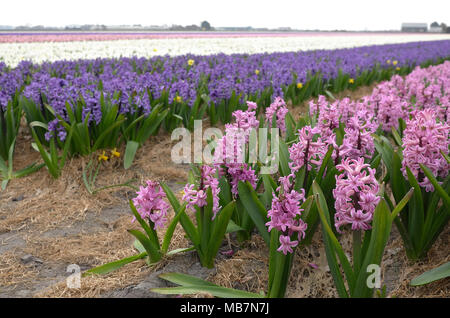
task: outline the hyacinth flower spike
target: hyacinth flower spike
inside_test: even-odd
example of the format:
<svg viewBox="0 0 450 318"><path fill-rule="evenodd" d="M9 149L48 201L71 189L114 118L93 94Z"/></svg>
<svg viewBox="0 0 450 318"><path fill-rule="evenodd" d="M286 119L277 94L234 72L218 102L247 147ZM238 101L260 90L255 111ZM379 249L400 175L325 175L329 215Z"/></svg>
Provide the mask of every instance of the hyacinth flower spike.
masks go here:
<svg viewBox="0 0 450 318"><path fill-rule="evenodd" d="M392 189L393 197L396 201L400 199L409 187L414 188L414 197L408 204L404 213L394 220L403 241L408 258L415 261L424 258L450 219L450 163L448 159L448 151L450 144L450 125L440 120L438 110L429 108L421 111L416 111L414 116L407 120L401 137L398 131L393 129L399 148L395 151L386 138L380 137L375 138L375 144L383 156L383 161L387 167L389 182ZM390 206L394 205L386 195L386 199Z"/></svg>
<svg viewBox="0 0 450 318"><path fill-rule="evenodd" d="M168 214L170 206L166 201L167 197L163 189L159 183L148 179L146 188L142 186L136 193L137 197L133 198L129 203L133 216L132 222L137 221L144 232L135 229L127 231L136 238L133 246L140 252L138 254L115 261L91 269L82 274L85 276L95 274L107 274L127 264L140 259L147 258L147 264L152 265L160 261L166 255L170 255L193 250L192 247L178 249L169 251L170 244L175 228L179 221L181 216L185 215L186 204L180 206L170 223ZM159 239L158 230L165 229L165 233L162 239L162 245Z"/></svg>
<svg viewBox="0 0 450 318"><path fill-rule="evenodd" d="M227 227L235 207L235 200L231 201L224 207L220 206L219 195L220 191L216 168L206 165L202 165L199 170L198 180L190 179L194 182L185 185L182 198L183 206L186 206L187 213L183 212L180 216L180 223L191 241L195 250L196 250L202 266L209 268L214 267L214 261L226 232ZM166 195L174 210L178 210L182 206L170 188L166 185L162 183L161 185ZM188 214L194 214L196 222L195 226Z"/></svg>
<svg viewBox="0 0 450 318"><path fill-rule="evenodd" d="M375 171L369 165L364 163L364 158L353 159L347 158L337 168L342 173L336 176L336 186L333 192L336 212L334 218L334 223L331 218L325 197L320 186L314 180L313 185L314 196L323 228L323 234L328 263L335 283L336 288L340 297L373 297L376 289L380 289L379 277L369 276L380 264L386 244L390 234L391 224L410 199L413 193L412 188L391 211L383 196L383 191L375 178ZM344 227L349 226L353 234L353 248L352 263L348 258L333 231L333 224L338 232L342 232ZM342 275L340 267L342 267L344 275Z"/></svg>

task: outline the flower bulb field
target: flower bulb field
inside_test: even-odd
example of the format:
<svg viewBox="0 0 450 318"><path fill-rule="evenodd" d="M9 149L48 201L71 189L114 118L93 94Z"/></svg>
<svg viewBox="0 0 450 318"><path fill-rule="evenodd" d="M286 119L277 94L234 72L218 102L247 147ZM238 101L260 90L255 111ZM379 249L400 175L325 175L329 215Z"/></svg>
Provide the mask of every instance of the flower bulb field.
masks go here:
<svg viewBox="0 0 450 318"><path fill-rule="evenodd" d="M300 51L330 49L349 48L360 46L401 43L421 41L430 41L450 39L450 34L402 34L376 33L372 34L352 33L348 34L342 33L312 33L313 35L306 33L258 33L254 34L238 33L178 33L122 33L116 34L106 33L99 33L35 34L31 33L23 34L0 33L0 60L11 66L15 66L23 60L28 60L39 63L45 61L127 57L137 56L150 58L155 56L166 55L174 56L187 54L204 55L225 53L226 54L245 54Z"/></svg>
<svg viewBox="0 0 450 318"><path fill-rule="evenodd" d="M449 34L389 33L260 33L204 32L168 33L122 32L0 33L0 297L194 297L247 298L450 297L450 38Z"/></svg>

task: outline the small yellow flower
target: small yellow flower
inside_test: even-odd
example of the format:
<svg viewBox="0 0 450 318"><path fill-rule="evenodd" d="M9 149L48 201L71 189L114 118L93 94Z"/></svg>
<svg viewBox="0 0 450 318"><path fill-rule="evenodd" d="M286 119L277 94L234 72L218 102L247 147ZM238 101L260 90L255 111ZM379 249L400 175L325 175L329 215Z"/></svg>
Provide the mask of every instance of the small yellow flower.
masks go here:
<svg viewBox="0 0 450 318"><path fill-rule="evenodd" d="M398 61L394 60L392 63L394 66L398 64Z"/></svg>
<svg viewBox="0 0 450 318"><path fill-rule="evenodd" d="M298 84L297 82L297 88L300 89L303 87L303 84L299 82Z"/></svg>
<svg viewBox="0 0 450 318"><path fill-rule="evenodd" d="M391 63L391 60L387 60L386 63L389 64Z"/></svg>
<svg viewBox="0 0 450 318"><path fill-rule="evenodd" d="M261 72L257 69L255 71L256 76L257 75Z"/></svg>
<svg viewBox="0 0 450 318"><path fill-rule="evenodd" d="M103 152L100 156L99 154L98 160L100 161L104 160L102 161L106 161L108 160L108 156L105 155L105 151L103 151Z"/></svg>
<svg viewBox="0 0 450 318"><path fill-rule="evenodd" d="M157 49L155 48L154 47L153 52L157 52Z"/></svg>
<svg viewBox="0 0 450 318"><path fill-rule="evenodd" d="M117 152L117 149L115 148L111 151L111 155L118 158L120 157L120 152Z"/></svg>
<svg viewBox="0 0 450 318"><path fill-rule="evenodd" d="M400 67L396 67L396 70L399 71L400 71Z"/></svg>
<svg viewBox="0 0 450 318"><path fill-rule="evenodd" d="M188 61L188 65L191 66L196 62L192 59L189 59Z"/></svg>
<svg viewBox="0 0 450 318"><path fill-rule="evenodd" d="M354 79L352 78L350 78L348 82L351 84L354 84Z"/></svg>
<svg viewBox="0 0 450 318"><path fill-rule="evenodd" d="M181 189L179 193L183 196L185 195L185 193L184 188L182 191Z"/></svg>
<svg viewBox="0 0 450 318"><path fill-rule="evenodd" d="M177 100L175 101L179 103L182 102L182 97L180 96L176 96L175 100Z"/></svg>

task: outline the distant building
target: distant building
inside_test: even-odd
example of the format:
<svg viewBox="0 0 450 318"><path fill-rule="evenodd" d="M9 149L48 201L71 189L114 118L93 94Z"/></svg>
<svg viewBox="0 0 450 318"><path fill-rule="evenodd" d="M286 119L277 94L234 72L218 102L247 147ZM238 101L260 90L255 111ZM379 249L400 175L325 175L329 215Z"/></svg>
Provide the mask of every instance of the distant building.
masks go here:
<svg viewBox="0 0 450 318"><path fill-rule="evenodd" d="M217 26L216 31L242 31L240 32L248 31L252 31L253 29L253 28L249 26L247 27L218 27Z"/></svg>
<svg viewBox="0 0 450 318"><path fill-rule="evenodd" d="M429 32L432 33L442 33L443 31L443 27L439 24L440 23L434 22L430 24Z"/></svg>
<svg viewBox="0 0 450 318"><path fill-rule="evenodd" d="M402 23L401 30L403 32L427 32L428 30L428 25L425 23Z"/></svg>
<svg viewBox="0 0 450 318"><path fill-rule="evenodd" d="M428 32L433 33L442 33L443 31L442 27L441 26L433 27L435 26L430 26L430 28Z"/></svg>

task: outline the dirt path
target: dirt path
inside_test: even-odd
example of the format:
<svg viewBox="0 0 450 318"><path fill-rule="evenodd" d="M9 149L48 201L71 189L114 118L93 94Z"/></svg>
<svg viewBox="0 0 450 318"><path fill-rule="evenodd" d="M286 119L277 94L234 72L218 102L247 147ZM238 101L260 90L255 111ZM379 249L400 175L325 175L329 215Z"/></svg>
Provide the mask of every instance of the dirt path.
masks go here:
<svg viewBox="0 0 450 318"><path fill-rule="evenodd" d="M144 261L136 261L108 275L82 278L80 289L69 289L65 282L70 273L66 270L70 264L77 264L81 271L134 254L133 239L126 231L137 226L131 222L131 212L126 204L135 194L130 188L109 189L92 196L87 192L82 180L82 169L87 163L88 158L76 158L67 163L62 175L58 180L53 180L45 169L22 179L12 180L5 191L0 192L0 297L159 297L148 290L153 287L166 286L157 276L160 272L179 271L194 275L224 286L257 292L264 290L267 282L268 254L267 247L258 235L253 235L252 240L241 245L231 236L229 243L223 243L222 252L233 248L233 255L220 252L214 270L201 268L194 252L169 258L152 268L148 267ZM177 194L187 179L188 165L175 165L170 159L170 153L173 143L168 134L161 133L147 142L138 152L133 166L128 170L123 169L121 160L109 162L102 166L96 183L97 187L121 183L136 178L135 185L144 184L144 180L151 179L167 182ZM391 296L428 297L450 297L450 279L419 288L408 287L409 280L422 272L449 260L449 226L431 250L428 260L411 265L406 259L399 237L394 230L384 258L384 281ZM288 297L337 297L328 268L319 230L315 235L312 245L298 250L287 294ZM31 148L30 137L23 133L17 143L14 165L18 169L40 159L40 155ZM175 232L171 249L190 246L179 225ZM358 91L342 93L339 97L348 96L358 98L370 92L371 88L364 88ZM304 106L293 109L294 117L304 110ZM343 237L344 245L349 241L349 237Z"/></svg>

